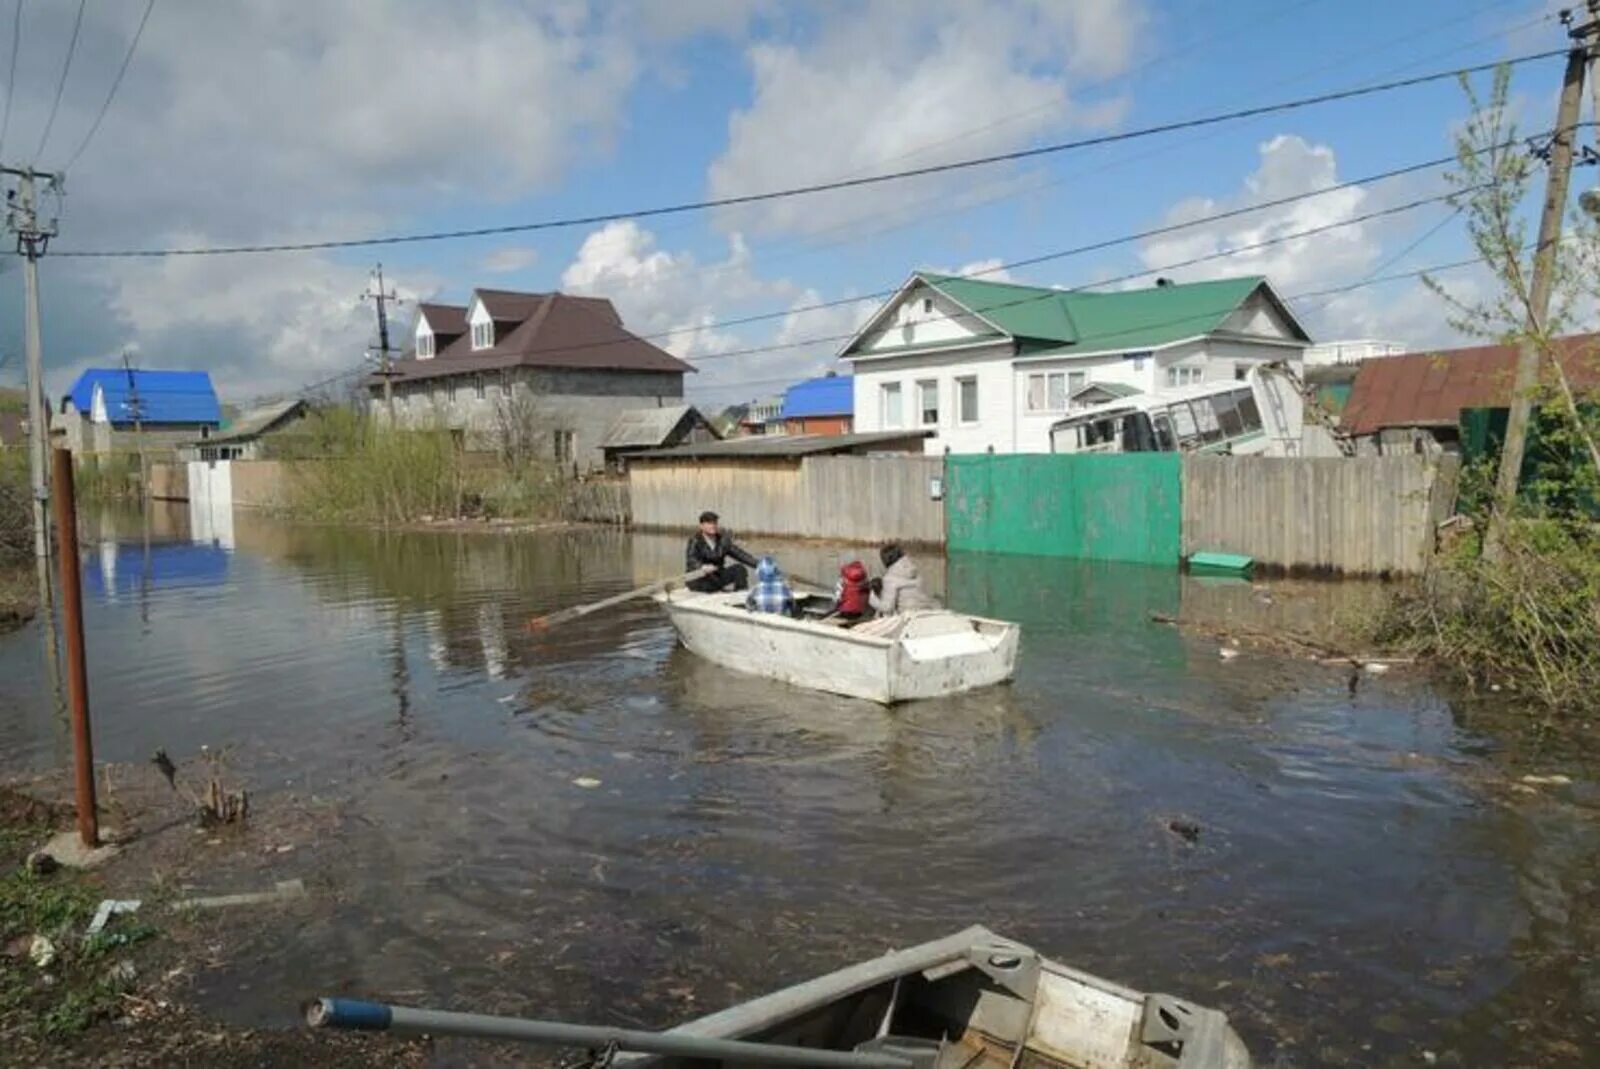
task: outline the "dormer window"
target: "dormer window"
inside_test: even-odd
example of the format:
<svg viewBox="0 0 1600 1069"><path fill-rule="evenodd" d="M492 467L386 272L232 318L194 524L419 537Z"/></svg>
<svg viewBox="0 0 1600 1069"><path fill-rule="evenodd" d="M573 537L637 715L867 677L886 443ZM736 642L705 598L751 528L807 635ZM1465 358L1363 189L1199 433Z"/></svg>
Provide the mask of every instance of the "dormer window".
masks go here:
<svg viewBox="0 0 1600 1069"><path fill-rule="evenodd" d="M494 330L492 321L479 321L472 324L472 349L477 350L486 349L494 346Z"/></svg>
<svg viewBox="0 0 1600 1069"><path fill-rule="evenodd" d="M418 359L428 359L435 356L435 343L433 333L418 332L416 343L416 355Z"/></svg>

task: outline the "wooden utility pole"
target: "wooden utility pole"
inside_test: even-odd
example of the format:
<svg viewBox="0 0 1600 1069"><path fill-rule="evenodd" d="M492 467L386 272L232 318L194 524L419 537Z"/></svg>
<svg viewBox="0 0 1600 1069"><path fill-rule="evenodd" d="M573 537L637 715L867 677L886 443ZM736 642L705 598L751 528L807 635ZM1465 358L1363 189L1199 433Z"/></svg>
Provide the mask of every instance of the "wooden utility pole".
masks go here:
<svg viewBox="0 0 1600 1069"><path fill-rule="evenodd" d="M376 310L381 364L379 373L383 380L384 397L390 429L396 427L392 385L393 371L391 363L391 350L388 327L387 308L388 303L401 303L394 290L385 291L382 266L379 262L374 269L376 288L363 294L363 299L374 301Z"/></svg>
<svg viewBox="0 0 1600 1069"><path fill-rule="evenodd" d="M122 361L127 379L128 391L128 403L134 423L135 447L139 461L141 505L148 496L149 480L146 454L142 437L142 406L138 393L136 377L132 368L129 353L125 347L122 356Z"/></svg>
<svg viewBox="0 0 1600 1069"><path fill-rule="evenodd" d="M1494 505L1484 545L1485 556L1497 560L1502 554L1505 526L1516 503L1535 391L1539 383L1542 349L1549 344L1546 328L1564 212L1566 208L1586 66L1589 61L1589 46L1581 39L1586 27L1572 33L1579 43L1568 53L1553 139L1549 146L1547 181L1528 299L1526 329L1520 345L1506 429L1496 480Z"/></svg>
<svg viewBox="0 0 1600 1069"><path fill-rule="evenodd" d="M92 850L99 846L97 810L82 611L81 576L78 546L73 461L70 452L56 449L53 455L59 574L62 599L62 624L67 656L69 693L74 751L75 790L79 833L84 846Z"/></svg>

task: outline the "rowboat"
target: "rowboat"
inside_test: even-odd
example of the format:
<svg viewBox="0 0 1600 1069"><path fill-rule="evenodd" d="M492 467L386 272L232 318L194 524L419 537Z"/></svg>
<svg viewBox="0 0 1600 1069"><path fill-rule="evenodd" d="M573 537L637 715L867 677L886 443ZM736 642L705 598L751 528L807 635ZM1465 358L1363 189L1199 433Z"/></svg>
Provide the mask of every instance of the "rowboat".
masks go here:
<svg viewBox="0 0 1600 1069"><path fill-rule="evenodd" d="M590 1049L585 1065L599 1069L694 1069L701 1066L787 1066L796 1069L1177 1069L1251 1069L1249 1053L1223 1014L1165 994L1142 994L1042 957L1029 947L974 926L952 936L878 957L660 1032L405 1007L340 998L317 999L306 1005L306 1021L316 1027L479 1038Z"/></svg>
<svg viewBox="0 0 1600 1069"><path fill-rule="evenodd" d="M1009 681L1014 674L1020 629L1016 624L942 610L920 611L863 622L849 628L825 617L828 598L815 596L800 599L801 618L749 611L743 593L701 594L678 588L654 596L664 608L682 643L692 653L727 668L800 686L886 704L945 696Z"/></svg>
<svg viewBox="0 0 1600 1069"><path fill-rule="evenodd" d="M665 1035L755 1042L820 1050L902 1054L914 1063L941 1069L1047 1069L1249 1069L1248 1051L1223 1014L1168 995L1143 994L1047 959L1028 947L976 925L952 936L881 956L669 1029ZM689 1060L669 1057L624 1056L631 1069L689 1069Z"/></svg>

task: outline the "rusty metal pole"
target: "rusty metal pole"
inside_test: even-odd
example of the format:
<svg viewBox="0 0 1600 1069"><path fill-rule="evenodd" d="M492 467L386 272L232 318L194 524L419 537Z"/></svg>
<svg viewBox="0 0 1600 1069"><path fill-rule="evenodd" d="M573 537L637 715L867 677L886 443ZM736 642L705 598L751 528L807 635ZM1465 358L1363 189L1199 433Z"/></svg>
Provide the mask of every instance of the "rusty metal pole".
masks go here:
<svg viewBox="0 0 1600 1069"><path fill-rule="evenodd" d="M57 534L58 574L63 637L66 653L69 697L73 737L78 829L84 845L91 849L99 846L99 841L84 637L73 462L70 451L59 449L53 455L53 501Z"/></svg>

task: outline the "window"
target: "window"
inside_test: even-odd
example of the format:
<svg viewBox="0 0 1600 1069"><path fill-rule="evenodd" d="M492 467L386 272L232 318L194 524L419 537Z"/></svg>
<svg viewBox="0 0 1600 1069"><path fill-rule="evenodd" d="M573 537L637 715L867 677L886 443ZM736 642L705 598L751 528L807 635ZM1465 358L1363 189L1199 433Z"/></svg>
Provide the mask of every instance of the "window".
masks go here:
<svg viewBox="0 0 1600 1069"><path fill-rule="evenodd" d="M1206 442L1214 442L1223 438L1222 429L1215 410L1209 399L1201 398L1190 405L1202 440Z"/></svg>
<svg viewBox="0 0 1600 1069"><path fill-rule="evenodd" d="M938 389L937 382L933 380L926 380L917 382L917 388L920 424L924 426L937 426L939 421L938 402Z"/></svg>
<svg viewBox="0 0 1600 1069"><path fill-rule="evenodd" d="M420 359L432 358L435 354L434 345L434 336L430 333L418 333L416 344L416 356Z"/></svg>
<svg viewBox="0 0 1600 1069"><path fill-rule="evenodd" d="M881 388L881 420L884 428L900 428L903 424L903 407L902 388L900 383L886 383Z"/></svg>
<svg viewBox="0 0 1600 1069"><path fill-rule="evenodd" d="M931 315L934 310L934 303L932 298L924 298L922 302L922 310L925 315Z"/></svg>
<svg viewBox="0 0 1600 1069"><path fill-rule="evenodd" d="M1246 380L1250 369L1251 365L1244 363L1237 363L1234 367L1234 379L1240 381Z"/></svg>
<svg viewBox="0 0 1600 1069"><path fill-rule="evenodd" d="M1087 385L1087 372L1070 372L1067 377L1066 398L1069 405L1073 396Z"/></svg>
<svg viewBox="0 0 1600 1069"><path fill-rule="evenodd" d="M474 375L474 394L476 399L480 400L484 400L486 396L486 378L484 374L480 373Z"/></svg>
<svg viewBox="0 0 1600 1069"><path fill-rule="evenodd" d="M1225 437L1237 437L1243 433L1243 423L1237 409L1234 394L1230 393L1214 395L1209 401Z"/></svg>
<svg viewBox="0 0 1600 1069"><path fill-rule="evenodd" d="M472 348L476 350L489 348L494 345L494 329L492 321L474 323L472 327Z"/></svg>
<svg viewBox="0 0 1600 1069"><path fill-rule="evenodd" d="M1176 451L1176 440L1170 415L1159 414L1154 417L1153 426L1156 450L1164 452Z"/></svg>
<svg viewBox="0 0 1600 1069"><path fill-rule="evenodd" d="M1150 351L1139 351L1125 354L1125 359L1130 359L1133 363L1133 370L1136 372L1142 371L1144 366L1145 360L1152 355Z"/></svg>
<svg viewBox="0 0 1600 1069"><path fill-rule="evenodd" d="M1064 412L1067 408L1070 394L1084 384L1085 372L1049 372L1029 374L1027 385L1027 407L1030 412Z"/></svg>
<svg viewBox="0 0 1600 1069"><path fill-rule="evenodd" d="M457 399L457 378L453 376L447 379L446 386L446 397L449 402L454 403Z"/></svg>
<svg viewBox="0 0 1600 1069"><path fill-rule="evenodd" d="M1175 366L1167 368L1167 386L1176 387L1198 384L1203 380L1203 369L1198 367Z"/></svg>
<svg viewBox="0 0 1600 1069"><path fill-rule="evenodd" d="M1170 407L1171 422L1177 436L1177 444L1179 448L1187 448L1198 439L1198 429L1190 406L1186 403L1177 403Z"/></svg>
<svg viewBox="0 0 1600 1069"><path fill-rule="evenodd" d="M576 437L575 432L568 430L556 430L553 435L553 449L555 461L566 462L574 459L576 448Z"/></svg>
<svg viewBox="0 0 1600 1069"><path fill-rule="evenodd" d="M956 378L958 422L965 424L975 424L979 422L979 411L978 382L975 376Z"/></svg>
<svg viewBox="0 0 1600 1069"><path fill-rule="evenodd" d="M1241 418L1243 430L1247 432L1261 431L1263 424L1253 392L1249 390L1234 391L1236 406Z"/></svg>

